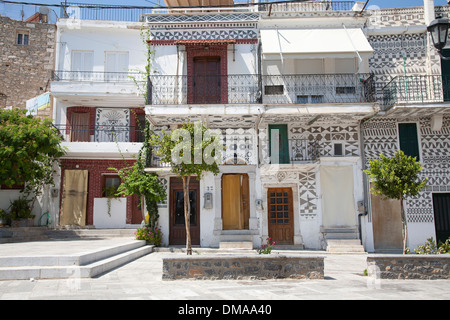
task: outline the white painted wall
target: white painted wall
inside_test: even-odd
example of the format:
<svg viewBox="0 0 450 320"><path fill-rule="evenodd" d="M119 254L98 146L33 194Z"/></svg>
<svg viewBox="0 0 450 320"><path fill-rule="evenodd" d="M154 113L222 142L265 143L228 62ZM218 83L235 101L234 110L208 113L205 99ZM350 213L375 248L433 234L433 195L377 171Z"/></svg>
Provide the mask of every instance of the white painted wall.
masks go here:
<svg viewBox="0 0 450 320"><path fill-rule="evenodd" d="M104 228L127 228L126 219L126 210L127 198L117 198L113 199L103 198L94 198L93 223L95 227L99 229ZM108 201L110 201L110 209L108 209Z"/></svg>
<svg viewBox="0 0 450 320"><path fill-rule="evenodd" d="M56 70L71 70L71 54L73 50L93 51L93 71L104 71L105 63L105 51L120 51L129 53L129 69L131 70L144 67L146 63L145 58L145 47L140 35L139 24L136 24L135 29L123 28L123 22L116 22L104 25L100 23L93 25L88 25L82 22L79 28L68 28L63 25L58 25L59 43L59 50L56 65Z"/></svg>

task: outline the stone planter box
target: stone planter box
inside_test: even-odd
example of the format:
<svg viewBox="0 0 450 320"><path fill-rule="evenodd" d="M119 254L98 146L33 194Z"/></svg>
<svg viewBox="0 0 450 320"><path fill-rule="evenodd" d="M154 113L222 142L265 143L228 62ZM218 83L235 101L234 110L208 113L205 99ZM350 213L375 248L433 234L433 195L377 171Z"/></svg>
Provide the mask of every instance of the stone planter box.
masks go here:
<svg viewBox="0 0 450 320"><path fill-rule="evenodd" d="M24 219L12 220L11 225L11 227L33 227L34 225L34 218L27 218L29 219Z"/></svg>
<svg viewBox="0 0 450 320"><path fill-rule="evenodd" d="M225 256L221 255L211 256L202 256L170 257L163 258L163 280L190 279L203 279L208 280L231 279L241 280L242 279L278 279L282 278L301 279L324 279L324 257L320 256L291 256L269 255L240 256L234 255Z"/></svg>
<svg viewBox="0 0 450 320"><path fill-rule="evenodd" d="M450 280L450 254L436 255L417 255L368 255L367 260L369 275L375 276L382 279L405 279L426 280L445 279Z"/></svg>

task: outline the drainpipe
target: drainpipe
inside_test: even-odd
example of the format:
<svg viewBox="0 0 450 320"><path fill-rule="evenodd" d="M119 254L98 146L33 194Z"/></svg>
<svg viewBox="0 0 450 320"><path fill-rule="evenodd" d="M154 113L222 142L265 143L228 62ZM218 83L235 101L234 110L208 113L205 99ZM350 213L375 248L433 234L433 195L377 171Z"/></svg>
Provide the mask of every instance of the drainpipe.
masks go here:
<svg viewBox="0 0 450 320"><path fill-rule="evenodd" d="M364 199L363 201L365 210L363 211L365 212L360 212L358 215L358 224L359 238L361 242L361 244L363 243L362 238L361 216L367 216L368 214L368 198L367 179L366 175L363 171L362 173L363 183L363 189ZM365 121L364 119L360 121L360 143L361 161L362 168L364 171L365 167L364 142L363 127Z"/></svg>

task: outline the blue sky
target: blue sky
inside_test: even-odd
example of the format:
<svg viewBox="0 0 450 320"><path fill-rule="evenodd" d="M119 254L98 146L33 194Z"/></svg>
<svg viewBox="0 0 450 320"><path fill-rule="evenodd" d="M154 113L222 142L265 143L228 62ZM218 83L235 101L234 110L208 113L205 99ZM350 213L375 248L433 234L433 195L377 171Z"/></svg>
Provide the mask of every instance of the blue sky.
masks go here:
<svg viewBox="0 0 450 320"><path fill-rule="evenodd" d="M69 0L67 1L70 2L92 4L109 4L126 5L149 6L157 5L159 1L161 1L161 5L164 5L164 0ZM20 21L20 12L23 6L25 19L33 14L38 10L38 6L26 6L10 4L5 4L0 0L0 15L9 16ZM419 6L423 6L423 0L369 0L368 8L375 6L382 8L402 7ZM24 2L48 4L48 5L55 4L59 4L65 0L8 0L15 2ZM435 0L435 5L447 5L447 0ZM56 17L55 16L60 14L60 10L58 8L54 8L52 20ZM273 0L277 2L281 0ZM361 2L365 0L357 0ZM264 1L268 0L261 0Z"/></svg>

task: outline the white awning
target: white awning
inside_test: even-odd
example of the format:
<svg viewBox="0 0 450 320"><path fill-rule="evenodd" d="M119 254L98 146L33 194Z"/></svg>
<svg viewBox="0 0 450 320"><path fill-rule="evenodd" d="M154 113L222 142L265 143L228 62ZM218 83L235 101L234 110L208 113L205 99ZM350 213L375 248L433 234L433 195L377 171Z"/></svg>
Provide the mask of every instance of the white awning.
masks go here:
<svg viewBox="0 0 450 320"><path fill-rule="evenodd" d="M366 38L362 30L351 28L347 29L343 27L342 29L310 29L306 30L292 29L278 29L261 30L262 51L264 59L280 59L280 55L288 58L307 58L330 57L355 57L373 53L373 49Z"/></svg>

